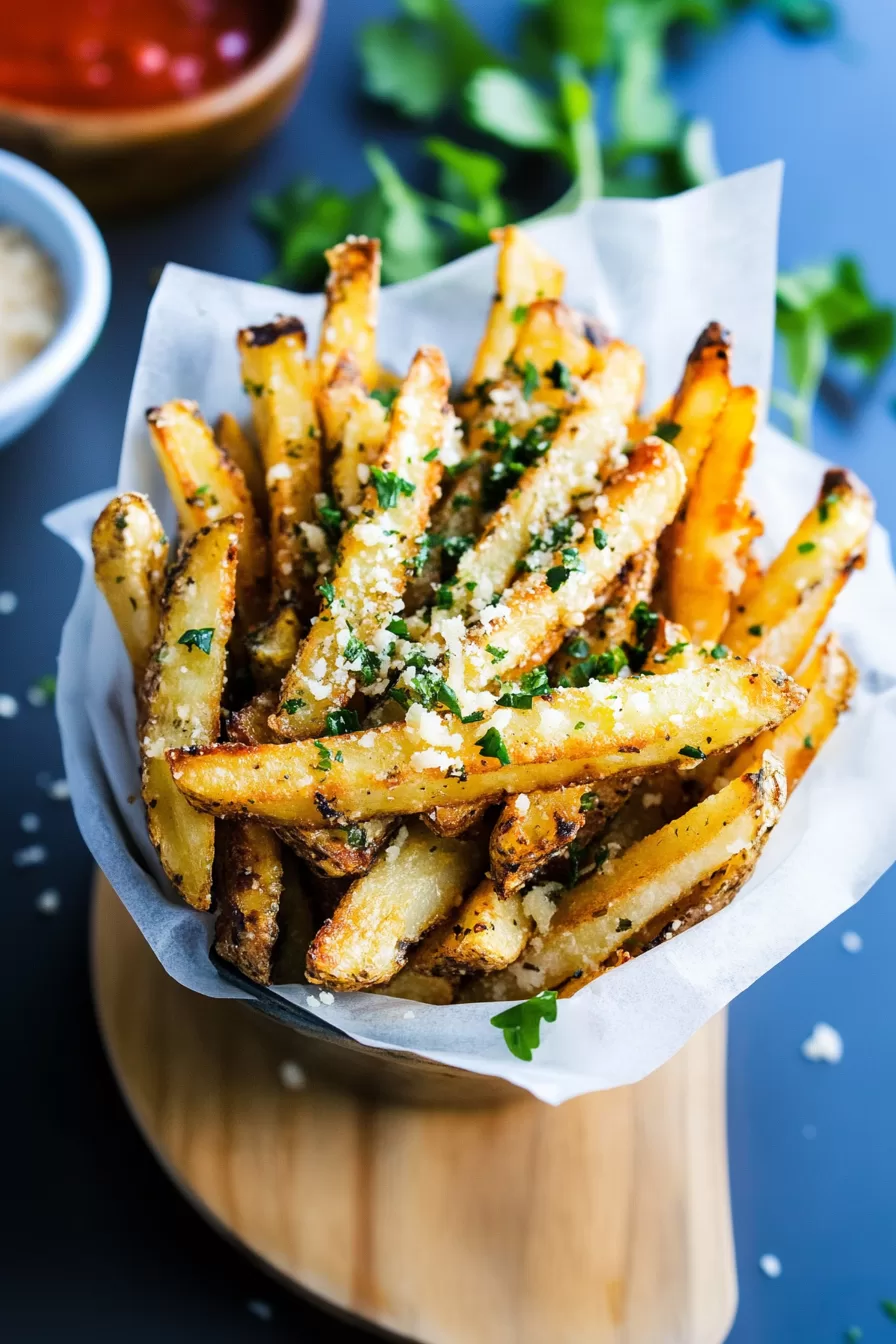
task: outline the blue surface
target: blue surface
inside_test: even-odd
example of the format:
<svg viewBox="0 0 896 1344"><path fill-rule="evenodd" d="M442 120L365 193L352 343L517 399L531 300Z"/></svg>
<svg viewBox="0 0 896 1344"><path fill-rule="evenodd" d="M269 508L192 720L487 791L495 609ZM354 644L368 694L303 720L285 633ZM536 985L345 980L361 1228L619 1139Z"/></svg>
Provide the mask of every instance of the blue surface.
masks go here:
<svg viewBox="0 0 896 1344"><path fill-rule="evenodd" d="M349 91L358 85L351 50L354 29L365 17L392 12L392 0L331 0L328 26L306 97L289 124L236 179L166 214L105 229L114 271L110 321L94 354L41 423L0 457L0 489L5 525L0 534L0 589L19 594L17 613L0 617L0 689L23 702L19 717L0 721L4 769L0 797L0 854L5 865L4 924L6 952L0 994L7 1104L3 1108L5 1165L0 1336L17 1341L76 1339L145 1341L358 1340L364 1337L288 1296L213 1235L169 1187L130 1125L101 1057L90 1010L84 958L89 864L66 804L48 802L35 777L61 769L51 713L26 704L26 687L53 666L61 622L74 592L76 564L38 525L43 511L111 481L153 268L169 259L255 279L270 263L266 248L246 219L253 192L279 186L292 172L310 172L351 189L363 184L362 137L402 143L388 118L365 110ZM731 1172L742 1301L730 1344L835 1344L851 1324L863 1326L866 1344L896 1339L877 1302L896 1293L896 1151L892 1142L894 977L895 883L892 872L858 907L754 986L732 1007L729 1076ZM834 43L806 48L749 19L723 40L703 44L674 79L685 105L716 120L722 166L731 171L779 156L787 161L781 261L790 266L850 248L866 262L875 291L896 300L892 94L896 7L877 0L846 0L845 34ZM858 424L845 429L822 414L815 439L819 451L859 471L877 492L883 522L896 529L896 425L885 409L896 381L892 370ZM798 1046L820 1019L842 1031L846 1056L836 1068L803 1061ZM15 869L8 855L33 840L48 844L49 860L39 868ZM52 919L35 913L34 897L47 886L60 889L63 909ZM512 5L480 2L489 29L499 36ZM762 1276L756 1262L765 1251L779 1255L784 1273L775 1282ZM850 956L838 942L846 927L861 932L865 950ZM24 835L18 820L28 810L42 816L42 834ZM246 1309L251 1298L272 1304L274 1319L262 1323Z"/></svg>

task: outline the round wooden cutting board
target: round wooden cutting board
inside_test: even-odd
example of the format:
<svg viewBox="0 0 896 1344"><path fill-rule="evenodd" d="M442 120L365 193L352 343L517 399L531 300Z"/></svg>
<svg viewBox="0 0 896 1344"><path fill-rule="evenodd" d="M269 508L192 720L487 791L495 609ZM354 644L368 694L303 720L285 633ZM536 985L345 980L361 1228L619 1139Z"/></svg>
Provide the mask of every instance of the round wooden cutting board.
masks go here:
<svg viewBox="0 0 896 1344"><path fill-rule="evenodd" d="M291 1285L364 1323L428 1344L722 1344L737 1306L726 1153L724 1017L714 1019L668 1064L637 1086L591 1095L554 1109L531 1100L484 1110L415 1109L365 1100L327 1087L311 1074L300 1091L283 1085L283 1062L302 1060L300 1036L239 1003L207 999L183 989L166 975L107 883L99 878L95 896L92 940L94 997L104 1042L123 1094L149 1146L180 1189L209 1220Z"/></svg>

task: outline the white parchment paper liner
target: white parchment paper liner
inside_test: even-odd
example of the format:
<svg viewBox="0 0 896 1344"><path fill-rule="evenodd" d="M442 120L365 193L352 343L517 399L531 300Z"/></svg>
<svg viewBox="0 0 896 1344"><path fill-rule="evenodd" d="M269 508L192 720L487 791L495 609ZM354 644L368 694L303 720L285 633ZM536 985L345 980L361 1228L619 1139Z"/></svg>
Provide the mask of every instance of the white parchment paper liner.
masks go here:
<svg viewBox="0 0 896 1344"><path fill-rule="evenodd" d="M865 893L896 856L892 764L896 757L896 584L885 533L875 528L867 568L852 578L832 620L863 674L855 704L789 804L752 880L729 908L679 937L612 972L564 1003L531 1064L515 1060L489 1021L494 1005L429 1006L364 994L339 996L325 1007L309 987L278 988L277 993L368 1045L404 1050L474 1071L504 1077L551 1103L636 1081L669 1059L694 1032L732 998ZM567 268L569 298L644 350L649 371L648 405L657 404L674 389L689 347L707 320L718 319L735 332L734 378L768 391L771 370L780 165L769 165L665 201L601 201L533 226L533 233ZM146 837L139 787L129 667L109 612L92 585L89 530L109 491L56 510L46 524L78 549L86 568L62 637L57 704L65 761L77 818L87 844L167 971L184 985L212 997L242 997L219 977L207 958L212 922L173 899ZM117 487L148 492L167 524L174 520L145 432L144 408L172 397L196 398L209 420L225 409L243 411L234 339L238 327L267 320L276 312L298 313L315 341L323 301L169 265L150 307L128 413ZM493 290L494 252L488 249L383 293L380 350L384 362L404 370L419 343L443 346L456 379L465 375ZM775 552L815 496L825 463L768 429L761 440L752 490L767 525L766 551Z"/></svg>

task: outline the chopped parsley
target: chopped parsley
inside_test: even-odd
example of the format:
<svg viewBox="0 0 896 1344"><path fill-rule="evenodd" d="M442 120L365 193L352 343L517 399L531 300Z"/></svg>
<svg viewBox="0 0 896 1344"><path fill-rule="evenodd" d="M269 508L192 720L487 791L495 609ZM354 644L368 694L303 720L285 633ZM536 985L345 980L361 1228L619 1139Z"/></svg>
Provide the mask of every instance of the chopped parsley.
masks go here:
<svg viewBox="0 0 896 1344"><path fill-rule="evenodd" d="M452 610L454 599L450 583L443 583L436 589L434 604L437 609L446 610Z"/></svg>
<svg viewBox="0 0 896 1344"><path fill-rule="evenodd" d="M522 392L525 400L529 401L539 385L540 377L538 370L531 360L527 360L522 371L523 381Z"/></svg>
<svg viewBox="0 0 896 1344"><path fill-rule="evenodd" d="M357 670L364 685L370 685L378 679L380 672L380 660L378 655L370 649L356 636L352 635L344 648L344 658L349 664L359 663Z"/></svg>
<svg viewBox="0 0 896 1344"><path fill-rule="evenodd" d="M306 702L302 699L297 697L285 700L281 707L281 711L289 715L295 714L299 709L304 708Z"/></svg>
<svg viewBox="0 0 896 1344"><path fill-rule="evenodd" d="M803 554L808 554L816 549L816 543L811 541L805 541L798 544L797 549L798 553Z"/></svg>
<svg viewBox="0 0 896 1344"><path fill-rule="evenodd" d="M603 528L599 526L594 526L592 532L593 539L595 547L599 550L605 549L608 544L607 534Z"/></svg>
<svg viewBox="0 0 896 1344"><path fill-rule="evenodd" d="M594 809L595 805L598 801L598 796L593 792L586 792L581 795L580 802L580 810L587 813Z"/></svg>
<svg viewBox="0 0 896 1344"><path fill-rule="evenodd" d="M480 746L480 756L497 759L500 764L505 766L511 763L510 755L499 731L493 727L489 727L482 738L476 740L475 745Z"/></svg>
<svg viewBox="0 0 896 1344"><path fill-rule="evenodd" d="M508 651L487 643L486 650L490 655L493 664L501 662L506 656Z"/></svg>
<svg viewBox="0 0 896 1344"><path fill-rule="evenodd" d="M409 634L407 623L403 618L393 618L388 624L386 628L388 632L393 634L398 637L407 638Z"/></svg>
<svg viewBox="0 0 896 1344"><path fill-rule="evenodd" d="M483 503L490 509L498 506L509 488L525 471L545 454L550 446L550 437L560 424L560 417L552 413L541 418L521 437L514 433L508 421L498 418L492 421L492 437L487 446L490 452L498 454L498 460L493 462L485 474L483 485Z"/></svg>
<svg viewBox="0 0 896 1344"><path fill-rule="evenodd" d="M631 612L631 618L634 625L636 643L623 642L622 647L626 655L628 663L633 673L640 673L655 641L659 618L658 614L650 610L646 602L640 600Z"/></svg>
<svg viewBox="0 0 896 1344"><path fill-rule="evenodd" d="M479 454L478 453L467 456L457 463L446 466L445 470L449 477L455 479L464 474L475 466L479 460ZM460 496L455 496L456 499L464 498L467 503L473 502L468 497Z"/></svg>
<svg viewBox="0 0 896 1344"><path fill-rule="evenodd" d="M325 735L330 736L340 735L360 730L360 724L357 712L351 709L329 710L326 715L326 730Z"/></svg>
<svg viewBox="0 0 896 1344"><path fill-rule="evenodd" d="M127 514L125 510L116 514L114 520L114 525L117 530L122 531L127 527Z"/></svg>
<svg viewBox="0 0 896 1344"><path fill-rule="evenodd" d="M513 1055L526 1062L531 1061L534 1050L540 1046L540 1026L542 1021L553 1022L557 1019L557 992L553 990L544 990L528 1000L507 1009L490 1019L492 1025L502 1030L506 1045Z"/></svg>
<svg viewBox="0 0 896 1344"><path fill-rule="evenodd" d="M579 731L585 727L585 721L578 721L574 726L574 731Z"/></svg>
<svg viewBox="0 0 896 1344"><path fill-rule="evenodd" d="M322 742L315 740L314 745L318 751L318 760L314 767L322 771L330 771L332 760L330 751Z"/></svg>
<svg viewBox="0 0 896 1344"><path fill-rule="evenodd" d="M360 849L364 848L367 842L367 835L365 829L361 826L355 824L348 827L346 831L346 842L350 849Z"/></svg>
<svg viewBox="0 0 896 1344"><path fill-rule="evenodd" d="M814 746L812 738L810 735L806 735L803 740L803 745L805 749L810 750L814 750Z"/></svg>
<svg viewBox="0 0 896 1344"><path fill-rule="evenodd" d="M818 515L820 523L825 523L829 520L831 508L838 502L838 496L836 492L830 492L819 501L818 508Z"/></svg>
<svg viewBox="0 0 896 1344"><path fill-rule="evenodd" d="M617 646L612 646L598 654L591 654L575 667L570 669L567 675L560 679L559 686L566 687L583 688L595 679L605 679L617 676L628 663L627 655L623 649Z"/></svg>
<svg viewBox="0 0 896 1344"><path fill-rule="evenodd" d="M668 647L665 651L664 656L667 660L676 656L683 652L689 645L689 641L682 640L676 642Z"/></svg>
<svg viewBox="0 0 896 1344"><path fill-rule="evenodd" d="M690 745L685 745L679 750L679 755L698 761L706 759L706 755L698 746Z"/></svg>
<svg viewBox="0 0 896 1344"><path fill-rule="evenodd" d="M587 639L581 636L574 636L568 643L566 647L566 651L569 657L577 660L581 660L587 658L590 652L590 645Z"/></svg>
<svg viewBox="0 0 896 1344"><path fill-rule="evenodd" d="M531 709L533 699L550 695L551 691L546 668L538 667L524 673L518 685L512 686L499 698L498 703L500 707L523 709Z"/></svg>
<svg viewBox="0 0 896 1344"><path fill-rule="evenodd" d="M566 547L561 550L561 564L550 567L545 573L545 579L552 592L556 592L568 579L573 572L582 572L584 568L581 557L576 547Z"/></svg>
<svg viewBox="0 0 896 1344"><path fill-rule="evenodd" d="M324 581L318 585L317 592L326 604L330 606L335 598L336 593L334 584L330 581Z"/></svg>
<svg viewBox="0 0 896 1344"><path fill-rule="evenodd" d="M417 539L418 549L416 555L406 562L406 567L414 577L420 577L429 559L432 549L432 535L428 532L423 534Z"/></svg>
<svg viewBox="0 0 896 1344"><path fill-rule="evenodd" d="M323 495L316 501L316 509L318 520L329 542L338 542L342 532L344 521L342 512L328 495Z"/></svg>
<svg viewBox="0 0 896 1344"><path fill-rule="evenodd" d="M176 642L189 648L197 648L205 654L209 656L214 634L214 626L196 629L187 629Z"/></svg>
<svg viewBox="0 0 896 1344"><path fill-rule="evenodd" d="M379 403L389 412L398 396L398 387L374 389L370 394L371 398Z"/></svg>
<svg viewBox="0 0 896 1344"><path fill-rule="evenodd" d="M752 636L757 637L761 637L763 632L763 626L760 624L753 624L748 629L748 633Z"/></svg>
<svg viewBox="0 0 896 1344"><path fill-rule="evenodd" d="M371 476L376 492L379 504L382 509L392 508L398 501L399 495L412 496L415 492L416 487L411 483L393 471L386 471L374 465L371 469Z"/></svg>
<svg viewBox="0 0 896 1344"><path fill-rule="evenodd" d="M453 511L457 511L474 503L472 497L463 493L457 493L453 495L451 502L451 507Z"/></svg>
<svg viewBox="0 0 896 1344"><path fill-rule="evenodd" d="M528 305L524 304L519 304L512 310L512 321L518 325L524 321L528 312Z"/></svg>
<svg viewBox="0 0 896 1344"><path fill-rule="evenodd" d="M250 396L258 398L264 395L266 389L264 383L254 382L248 379L243 379L243 390Z"/></svg>
<svg viewBox="0 0 896 1344"><path fill-rule="evenodd" d="M437 541L446 556L453 561L457 561L474 545L475 539L471 534L452 536L438 536Z"/></svg>
<svg viewBox="0 0 896 1344"><path fill-rule="evenodd" d="M671 420L659 420L654 431L657 436L670 444L674 444L681 432L682 426L678 423Z"/></svg>
<svg viewBox="0 0 896 1344"><path fill-rule="evenodd" d="M725 645L717 642L710 650L710 656L714 659L719 660L727 658L729 651Z"/></svg>
<svg viewBox="0 0 896 1344"><path fill-rule="evenodd" d="M618 920L616 928L616 932L622 932L630 930L632 927L632 920L623 917Z"/></svg>
<svg viewBox="0 0 896 1344"><path fill-rule="evenodd" d="M559 360L555 360L552 366L547 372L547 376L553 387L561 390L568 391L572 390L572 382L571 373L567 365Z"/></svg>
<svg viewBox="0 0 896 1344"><path fill-rule="evenodd" d="M439 452L439 447L437 446L424 455L423 461L427 462L431 462L437 459Z"/></svg>

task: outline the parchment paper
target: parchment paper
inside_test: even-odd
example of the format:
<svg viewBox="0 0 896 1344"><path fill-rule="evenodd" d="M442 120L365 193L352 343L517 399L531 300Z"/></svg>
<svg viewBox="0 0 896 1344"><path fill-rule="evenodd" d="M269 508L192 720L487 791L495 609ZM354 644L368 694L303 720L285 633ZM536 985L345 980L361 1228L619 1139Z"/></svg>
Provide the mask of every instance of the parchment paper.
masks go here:
<svg viewBox="0 0 896 1344"><path fill-rule="evenodd" d="M603 977L559 1006L559 1020L542 1031L543 1044L530 1064L515 1060L489 1021L494 1005L429 1006L365 994L341 995L323 1006L312 987L280 988L281 995L367 1044L402 1049L477 1072L501 1075L551 1103L638 1080L667 1060L717 1010L863 894L896 856L892 763L896 756L896 585L886 535L876 528L867 569L853 577L832 619L863 675L855 704L789 804L752 880L726 911ZM533 226L533 234L567 266L569 298L644 351L650 376L646 405L656 405L674 389L689 348L707 320L718 319L735 332L734 376L767 392L771 373L780 165L769 165L665 201L601 201ZM60 509L46 525L77 548L85 561L83 580L62 638L57 702L66 766L76 813L85 840L168 973L195 991L217 997L239 997L239 992L219 979L207 956L212 922L174 899L147 840L139 788L129 667L109 612L93 587L88 544L90 526L110 491ZM131 397L117 487L146 491L169 524L173 513L145 433L144 409L174 396L196 398L209 420L225 409L245 412L234 345L236 328L282 313L301 315L315 341L322 300L168 265L151 304ZM380 350L384 361L403 371L420 342L440 343L458 380L468 368L493 289L494 249L488 249L383 293ZM768 527L763 546L774 554L815 495L825 463L768 429L761 439L752 490Z"/></svg>

